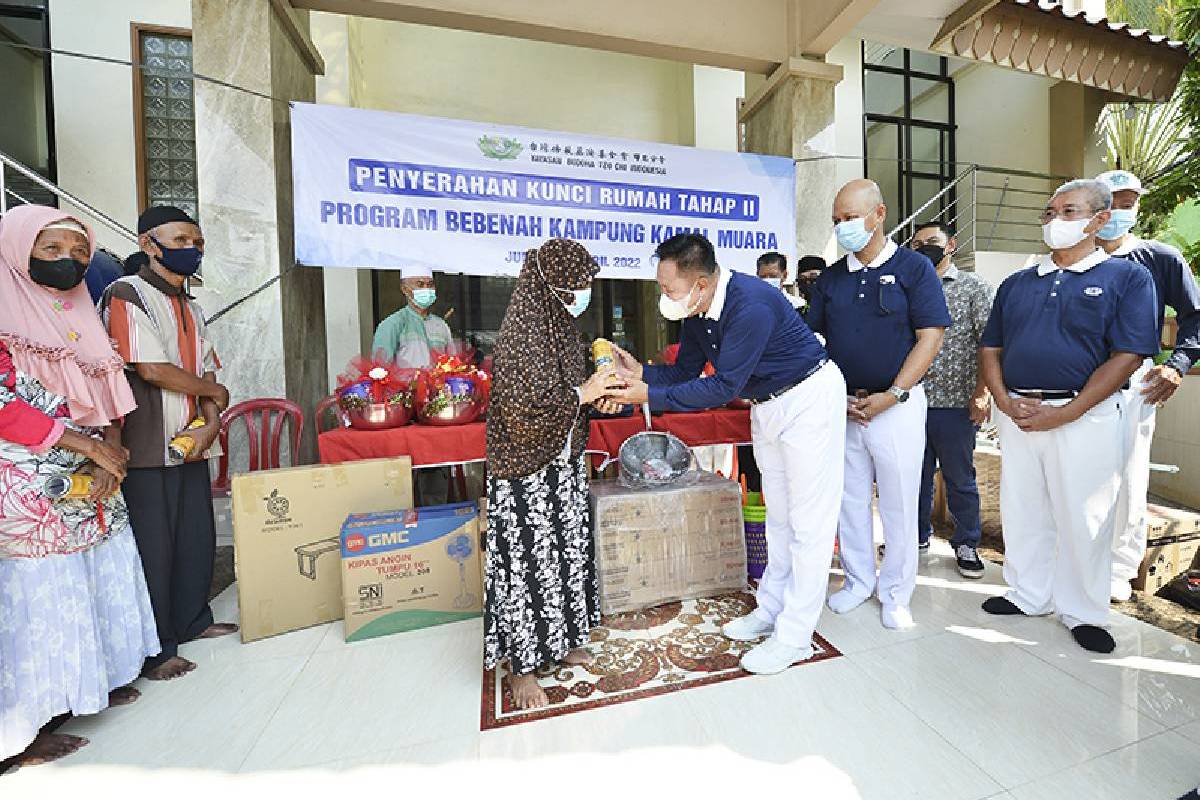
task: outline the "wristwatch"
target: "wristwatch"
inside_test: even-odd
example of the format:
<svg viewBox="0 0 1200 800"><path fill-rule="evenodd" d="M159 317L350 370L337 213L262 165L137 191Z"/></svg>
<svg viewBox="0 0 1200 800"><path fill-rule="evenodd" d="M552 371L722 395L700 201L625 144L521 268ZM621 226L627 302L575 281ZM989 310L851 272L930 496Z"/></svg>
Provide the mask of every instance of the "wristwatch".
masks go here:
<svg viewBox="0 0 1200 800"><path fill-rule="evenodd" d="M910 393L909 389L904 389L898 386L892 385L887 391L896 398L898 403L904 403L909 399Z"/></svg>

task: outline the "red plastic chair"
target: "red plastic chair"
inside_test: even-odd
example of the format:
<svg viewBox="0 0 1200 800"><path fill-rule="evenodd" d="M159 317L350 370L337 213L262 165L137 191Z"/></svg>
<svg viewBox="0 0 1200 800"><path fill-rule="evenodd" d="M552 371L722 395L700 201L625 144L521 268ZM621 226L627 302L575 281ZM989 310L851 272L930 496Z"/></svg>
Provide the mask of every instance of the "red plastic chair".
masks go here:
<svg viewBox="0 0 1200 800"><path fill-rule="evenodd" d="M343 412L338 404L336 395L331 395L321 400L317 405L315 411L315 422L318 434L341 427L345 427L347 423ZM335 423L332 425L327 424L330 419Z"/></svg>
<svg viewBox="0 0 1200 800"><path fill-rule="evenodd" d="M281 449L284 425L290 421L290 449L292 465L295 465L304 422L303 412L297 404L283 398L261 398L236 404L222 414L219 442L223 452L219 459L218 475L213 484L213 495L218 497L230 495L231 479L229 472L229 436L233 423L240 419L245 422L249 447L248 468L250 472L281 467L282 456Z"/></svg>

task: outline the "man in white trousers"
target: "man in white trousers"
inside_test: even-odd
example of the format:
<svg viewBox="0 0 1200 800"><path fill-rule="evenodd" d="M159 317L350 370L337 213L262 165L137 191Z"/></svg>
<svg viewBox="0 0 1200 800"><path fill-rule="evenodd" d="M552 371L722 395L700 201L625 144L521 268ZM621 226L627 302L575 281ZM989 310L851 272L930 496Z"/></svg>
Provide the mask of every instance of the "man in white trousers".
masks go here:
<svg viewBox="0 0 1200 800"><path fill-rule="evenodd" d="M1157 408L1169 400L1181 384L1183 377L1200 358L1200 288L1188 264L1178 249L1158 241L1141 239L1130 231L1136 223L1140 197L1145 191L1139 178L1130 172L1115 169L1096 177L1112 191L1113 203L1110 220L1098 233L1098 243L1109 255L1128 259L1144 266L1150 273L1156 288L1157 330L1162 330L1166 305L1175 309L1178 328L1174 350L1163 364L1155 366L1149 358L1135 373L1124 395L1125 468L1115 529L1111 594L1112 600L1125 601L1131 597L1131 580L1136 577L1145 554L1147 530L1146 503L1149 486L1150 456Z"/></svg>
<svg viewBox="0 0 1200 800"><path fill-rule="evenodd" d="M845 382L812 332L780 291L758 278L718 266L711 243L701 235L681 234L664 241L656 250L661 313L669 320L682 320L681 343L674 366L644 366L616 347L618 370L630 385L614 399L624 403L649 402L654 410L692 411L722 406L738 397L750 398L752 439L767 506L768 565L759 586L755 611L724 626L725 635L738 641L751 641L771 635L744 655L741 665L749 672L771 675L812 656L812 639L827 587L842 486ZM715 365L715 375L700 377L705 360Z"/></svg>
<svg viewBox="0 0 1200 800"><path fill-rule="evenodd" d="M825 337L827 350L846 378L848 393L846 400L845 488L839 518L839 555L845 574L845 585L827 601L835 613L849 613L877 592L881 603L881 623L894 630L914 625L909 605L915 585L918 556L918 502L924 456L927 400L920 382L939 351L951 319L939 277L929 258L908 248L900 248L885 236L886 206L875 182L859 178L846 184L834 199L833 218L837 241L848 254L821 273L811 293L808 323ZM872 500L876 484L886 548L877 579L873 531Z"/></svg>
<svg viewBox="0 0 1200 800"><path fill-rule="evenodd" d="M1116 644L1107 630L1113 535L1124 459L1122 388L1143 360L1158 350L1154 285L1149 272L1139 264L1110 256L1096 244L1096 233L1110 220L1111 192L1103 182L1079 179L1060 186L1042 213L1043 239L1052 252L1035 265L1009 276L999 287L981 342L980 369L1000 414L998 423L1003 464L1000 501L1005 550L1004 576L1010 591L985 601L982 609L991 614L1057 615L1081 647L1092 652L1111 653Z"/></svg>

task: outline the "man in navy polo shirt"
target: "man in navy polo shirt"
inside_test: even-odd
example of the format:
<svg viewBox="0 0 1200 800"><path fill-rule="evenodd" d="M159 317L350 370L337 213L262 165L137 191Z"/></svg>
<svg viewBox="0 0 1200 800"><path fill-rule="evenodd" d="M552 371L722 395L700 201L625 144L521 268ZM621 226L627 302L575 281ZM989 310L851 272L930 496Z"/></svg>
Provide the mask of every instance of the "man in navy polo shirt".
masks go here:
<svg viewBox="0 0 1200 800"><path fill-rule="evenodd" d="M952 322L940 281L929 258L908 248L900 248L885 235L886 206L875 182L859 178L846 184L834 199L833 220L838 241L848 254L820 274L810 298L809 324L825 337L830 356L844 374L849 392L846 402L845 487L839 519L839 555L846 578L842 589L829 597L828 606L837 613L849 613L877 591L881 604L881 622L886 628L905 628L914 625L909 606L915 585L918 556L918 502L924 456L927 400L920 382L940 349L945 330ZM886 548L877 579L873 540L872 500L876 484Z"/></svg>
<svg viewBox="0 0 1200 800"><path fill-rule="evenodd" d="M1096 178L1110 188L1114 197L1110 220L1098 233L1098 243L1109 255L1128 259L1148 268L1156 288L1158 330L1162 329L1167 304L1175 310L1178 329L1175 348L1163 365L1155 366L1150 359L1135 373L1125 394L1123 410L1125 451L1125 469L1114 539L1112 599L1122 601L1131 597L1131 580L1136 576L1145 554L1147 530L1146 503L1149 486L1150 455L1157 408L1173 395L1192 366L1200 357L1200 289L1192 272L1179 250L1159 241L1141 239L1130 231L1136 222L1140 197L1145 191L1139 178L1126 171L1116 170L1101 174Z"/></svg>
<svg viewBox="0 0 1200 800"><path fill-rule="evenodd" d="M1003 597L990 597L982 606L987 613L1040 615L1056 612L1081 647L1094 652L1111 653L1116 643L1104 627L1108 618L1113 536L1124 453L1121 390L1145 357L1158 351L1154 283L1145 267L1111 256L1096 246L1096 234L1110 219L1111 191L1098 180L1078 180L1059 187L1042 216L1044 241L1052 251L1034 266L1011 275L1000 286L981 342L980 368L998 410L1003 465L1000 502L1005 545L1004 577L1010 588Z"/></svg>
<svg viewBox="0 0 1200 800"><path fill-rule="evenodd" d="M811 641L827 587L842 486L845 381L818 340L779 290L753 276L718 267L711 243L701 235L679 234L661 243L656 251L661 313L669 320L683 320L680 348L674 366L644 366L615 346L619 371L630 387L614 397L624 403L649 402L654 410L691 411L720 407L738 397L752 398L751 427L755 457L761 474L767 509L768 564L759 587L755 612L726 624L724 633L734 640L749 641L773 634L743 656L742 667L753 673L772 674L812 655ZM706 360L716 367L712 377L699 376Z"/></svg>

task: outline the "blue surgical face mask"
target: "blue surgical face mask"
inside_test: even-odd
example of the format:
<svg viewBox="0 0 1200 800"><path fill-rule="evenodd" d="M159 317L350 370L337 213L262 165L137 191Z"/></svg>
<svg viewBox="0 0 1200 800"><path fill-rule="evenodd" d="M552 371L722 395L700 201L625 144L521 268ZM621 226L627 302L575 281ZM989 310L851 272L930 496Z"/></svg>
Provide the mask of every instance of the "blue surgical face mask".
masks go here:
<svg viewBox="0 0 1200 800"><path fill-rule="evenodd" d="M1137 220L1137 213L1135 209L1111 209L1109 222L1097 232L1098 238L1110 241L1118 239L1131 230Z"/></svg>
<svg viewBox="0 0 1200 800"><path fill-rule="evenodd" d="M161 254L158 259L166 269L175 274L186 277L193 275L197 272L200 266L203 254L199 249L194 247L180 248L168 248L152 236L149 238L159 247Z"/></svg>
<svg viewBox="0 0 1200 800"><path fill-rule="evenodd" d="M835 232L838 243L844 250L854 253L861 251L870 242L874 231L866 230L864 218L854 218L838 223L835 227Z"/></svg>
<svg viewBox="0 0 1200 800"><path fill-rule="evenodd" d="M569 305L565 304L567 310L572 316L577 318L583 314L589 306L592 292L591 287L577 290L563 290L572 292L574 296L573 302Z"/></svg>
<svg viewBox="0 0 1200 800"><path fill-rule="evenodd" d="M420 309L428 309L436 300L436 289L424 288L414 289L412 293L413 297L413 301Z"/></svg>

